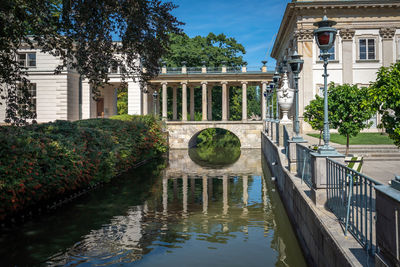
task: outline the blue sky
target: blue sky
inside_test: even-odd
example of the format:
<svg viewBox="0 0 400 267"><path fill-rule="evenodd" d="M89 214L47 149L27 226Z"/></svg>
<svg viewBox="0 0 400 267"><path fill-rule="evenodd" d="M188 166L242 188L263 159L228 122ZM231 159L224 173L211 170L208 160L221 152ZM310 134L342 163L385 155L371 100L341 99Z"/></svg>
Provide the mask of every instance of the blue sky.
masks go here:
<svg viewBox="0 0 400 267"><path fill-rule="evenodd" d="M172 13L181 21L187 24L183 26L185 33L192 37L199 35L204 36L211 32L216 34L223 33L229 37L233 37L246 48L246 53L243 58L248 62L248 66L261 66L261 61L267 59L269 66L275 66L275 61L269 57L272 48L275 35L278 31L287 3L292 0L199 0L169 0L179 6Z"/></svg>

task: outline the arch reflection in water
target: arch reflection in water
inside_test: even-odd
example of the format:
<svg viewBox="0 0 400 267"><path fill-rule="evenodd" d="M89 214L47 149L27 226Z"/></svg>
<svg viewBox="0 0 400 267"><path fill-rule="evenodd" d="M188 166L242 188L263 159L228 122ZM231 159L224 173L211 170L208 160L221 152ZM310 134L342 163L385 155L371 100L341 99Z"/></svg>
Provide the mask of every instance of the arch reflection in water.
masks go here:
<svg viewBox="0 0 400 267"><path fill-rule="evenodd" d="M190 148L189 153L190 158L200 166L211 168L220 168L235 163L239 159L241 151L240 148L241 146L240 141L236 135L224 129L216 128L211 128L202 131L192 137L189 143Z"/></svg>

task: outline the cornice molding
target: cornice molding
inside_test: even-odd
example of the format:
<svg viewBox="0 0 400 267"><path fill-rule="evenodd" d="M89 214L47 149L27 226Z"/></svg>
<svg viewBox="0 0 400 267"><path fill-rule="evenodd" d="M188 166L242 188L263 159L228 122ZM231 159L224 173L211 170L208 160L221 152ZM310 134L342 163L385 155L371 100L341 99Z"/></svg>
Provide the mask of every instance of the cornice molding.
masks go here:
<svg viewBox="0 0 400 267"><path fill-rule="evenodd" d="M382 28L379 30L380 36L384 39L393 39L396 32L396 28L392 27L384 27L386 28Z"/></svg>
<svg viewBox="0 0 400 267"><path fill-rule="evenodd" d="M346 29L341 29L339 32L339 34L343 41L344 40L351 40L349 41L353 40L355 34L355 30L354 29L344 28Z"/></svg>
<svg viewBox="0 0 400 267"><path fill-rule="evenodd" d="M311 29L299 29L294 32L294 38L297 38L298 41L313 41L314 37L314 31Z"/></svg>

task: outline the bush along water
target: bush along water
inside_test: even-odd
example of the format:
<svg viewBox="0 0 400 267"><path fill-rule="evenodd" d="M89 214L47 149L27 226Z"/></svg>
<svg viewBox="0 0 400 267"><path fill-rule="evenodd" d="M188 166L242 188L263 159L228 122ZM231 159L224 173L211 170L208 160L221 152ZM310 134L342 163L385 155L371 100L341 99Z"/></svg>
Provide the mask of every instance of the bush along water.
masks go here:
<svg viewBox="0 0 400 267"><path fill-rule="evenodd" d="M123 116L116 116L112 119L92 119L73 122L63 121L21 127L9 126L0 127L0 220L10 217L27 208L43 204L50 200L102 182L106 182L142 162L163 154L168 148L159 123L151 116Z"/></svg>

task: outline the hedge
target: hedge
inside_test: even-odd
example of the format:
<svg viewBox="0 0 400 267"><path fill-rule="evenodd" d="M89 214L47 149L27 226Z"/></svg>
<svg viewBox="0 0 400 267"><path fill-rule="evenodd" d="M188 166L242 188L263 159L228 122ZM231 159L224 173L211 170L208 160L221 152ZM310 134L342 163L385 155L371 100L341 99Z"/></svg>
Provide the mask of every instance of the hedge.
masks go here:
<svg viewBox="0 0 400 267"><path fill-rule="evenodd" d="M28 207L40 204L64 194L102 182L108 182L114 177L141 162L162 154L166 151L167 145L159 124L152 116L127 116L117 116L112 119L92 119L73 122L61 121L20 127L12 126L0 126L0 219L20 211Z"/></svg>

